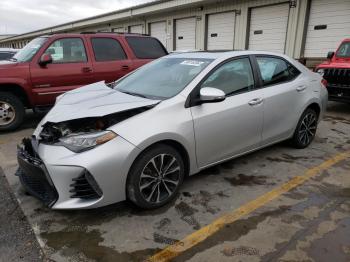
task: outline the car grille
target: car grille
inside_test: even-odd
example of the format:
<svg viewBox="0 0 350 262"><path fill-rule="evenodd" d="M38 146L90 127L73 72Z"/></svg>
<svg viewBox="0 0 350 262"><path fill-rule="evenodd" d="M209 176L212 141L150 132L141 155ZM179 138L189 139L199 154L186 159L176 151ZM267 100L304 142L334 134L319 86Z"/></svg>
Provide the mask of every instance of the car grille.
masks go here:
<svg viewBox="0 0 350 262"><path fill-rule="evenodd" d="M41 159L37 156L35 152L29 139L25 140L24 138L22 145L18 147L17 156L19 167L16 173L20 180L22 184L25 188L30 194L44 202L46 205L51 206L55 203L58 198L57 192L50 179L49 180L45 166Z"/></svg>
<svg viewBox="0 0 350 262"><path fill-rule="evenodd" d="M329 87L349 87L350 89L350 69L343 68L345 69L339 68L326 68L324 72L324 79L326 79Z"/></svg>
<svg viewBox="0 0 350 262"><path fill-rule="evenodd" d="M101 197L102 196L102 192L101 190L94 179L91 175L87 170L84 170L84 171L81 175L76 178L72 179L72 183L73 182L70 186L71 188L70 193L72 193L71 198L92 199L96 199Z"/></svg>

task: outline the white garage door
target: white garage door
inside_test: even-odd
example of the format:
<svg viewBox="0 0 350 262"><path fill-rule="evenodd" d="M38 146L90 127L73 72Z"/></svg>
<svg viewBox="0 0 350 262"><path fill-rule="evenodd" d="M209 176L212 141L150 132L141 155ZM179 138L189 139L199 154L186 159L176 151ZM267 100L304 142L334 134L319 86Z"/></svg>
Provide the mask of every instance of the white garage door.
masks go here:
<svg viewBox="0 0 350 262"><path fill-rule="evenodd" d="M125 32L124 29L124 27L117 27L112 29L114 33L115 32L121 33Z"/></svg>
<svg viewBox="0 0 350 262"><path fill-rule="evenodd" d="M327 0L313 0L311 5L309 21L307 31L304 56L309 58L312 57L325 57L328 51L335 51L337 47L344 38L349 37L350 33L350 0L335 0L331 1Z"/></svg>
<svg viewBox="0 0 350 262"><path fill-rule="evenodd" d="M141 34L143 33L143 29L142 25L134 25L129 27L129 32L132 33L136 33Z"/></svg>
<svg viewBox="0 0 350 262"><path fill-rule="evenodd" d="M214 50L233 49L234 41L235 16L235 12L225 12L227 13L209 14L208 17L207 50Z"/></svg>
<svg viewBox="0 0 350 262"><path fill-rule="evenodd" d="M166 46L166 40L167 36L166 31L166 22L162 21L164 22L159 22L151 23L150 26L150 35L156 38L165 46Z"/></svg>
<svg viewBox="0 0 350 262"><path fill-rule="evenodd" d="M251 11L250 29L249 36L249 44L248 48L251 50L256 50L271 51L280 53L284 53L286 39L288 19L289 13L289 4L288 3L284 4L280 4L271 6L252 8Z"/></svg>
<svg viewBox="0 0 350 262"><path fill-rule="evenodd" d="M175 38L176 36L175 46L176 50L194 50L195 48L196 28L196 19L194 18L186 18L184 19L180 19L176 20L176 31Z"/></svg>

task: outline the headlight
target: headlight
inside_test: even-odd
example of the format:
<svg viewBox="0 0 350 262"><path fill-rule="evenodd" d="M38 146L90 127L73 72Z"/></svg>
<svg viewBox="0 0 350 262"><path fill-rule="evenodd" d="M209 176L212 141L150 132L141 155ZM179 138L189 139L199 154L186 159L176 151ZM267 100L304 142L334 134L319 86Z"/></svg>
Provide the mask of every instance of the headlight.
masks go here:
<svg viewBox="0 0 350 262"><path fill-rule="evenodd" d="M117 136L114 132L110 131L100 131L102 132L89 133L77 135L73 135L65 137L59 139L61 145L65 146L65 147L74 152L80 152L91 149L97 146L105 143L111 140Z"/></svg>
<svg viewBox="0 0 350 262"><path fill-rule="evenodd" d="M325 70L321 68L319 69L318 69L315 71L323 77L324 76L324 72Z"/></svg>

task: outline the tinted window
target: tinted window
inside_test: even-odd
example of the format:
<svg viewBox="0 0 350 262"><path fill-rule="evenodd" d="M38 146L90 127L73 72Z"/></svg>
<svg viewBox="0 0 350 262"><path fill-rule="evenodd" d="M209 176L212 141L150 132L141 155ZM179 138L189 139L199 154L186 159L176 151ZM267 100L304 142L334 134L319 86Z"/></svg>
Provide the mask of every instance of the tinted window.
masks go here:
<svg viewBox="0 0 350 262"><path fill-rule="evenodd" d="M297 77L300 73L296 68L287 62L285 60L273 57L257 57L257 60L260 70L264 86L276 84L289 81L292 80Z"/></svg>
<svg viewBox="0 0 350 262"><path fill-rule="evenodd" d="M113 39L111 38L93 38L92 40L92 44L96 61L113 61L126 59L126 56L124 51L118 40Z"/></svg>
<svg viewBox="0 0 350 262"><path fill-rule="evenodd" d="M137 58L146 59L153 59L161 57L168 54L162 45L157 39L148 37L126 37L127 41L134 53Z"/></svg>
<svg viewBox="0 0 350 262"><path fill-rule="evenodd" d="M202 83L201 87L211 87L221 89L227 95L235 94L247 91L254 86L254 80L251 66L248 58L241 58L228 62L221 66L217 69Z"/></svg>
<svg viewBox="0 0 350 262"><path fill-rule="evenodd" d="M65 63L82 62L86 62L87 58L84 45L82 39L78 38L63 38L65 39L60 39L55 41L49 46L45 52L47 54L51 54L53 61L53 63Z"/></svg>
<svg viewBox="0 0 350 262"><path fill-rule="evenodd" d="M1 51L0 54L0 60L6 60L12 57L13 57L14 53L6 52L2 53Z"/></svg>

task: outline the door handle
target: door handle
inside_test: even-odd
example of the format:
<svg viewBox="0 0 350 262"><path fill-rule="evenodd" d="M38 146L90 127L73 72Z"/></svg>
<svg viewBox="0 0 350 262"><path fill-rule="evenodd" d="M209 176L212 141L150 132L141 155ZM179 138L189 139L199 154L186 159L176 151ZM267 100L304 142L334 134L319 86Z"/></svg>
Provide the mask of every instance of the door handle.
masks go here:
<svg viewBox="0 0 350 262"><path fill-rule="evenodd" d="M252 100L247 103L251 106L253 106L258 105L262 103L263 101L263 99L261 98L256 98Z"/></svg>
<svg viewBox="0 0 350 262"><path fill-rule="evenodd" d="M82 70L83 73L88 73L92 72L92 68L88 67L83 67Z"/></svg>
<svg viewBox="0 0 350 262"><path fill-rule="evenodd" d="M299 86L295 89L299 92L303 91L308 87L305 85L300 85L302 86Z"/></svg>
<svg viewBox="0 0 350 262"><path fill-rule="evenodd" d="M127 65L122 65L121 69L122 67L122 70L129 70L129 66Z"/></svg>

